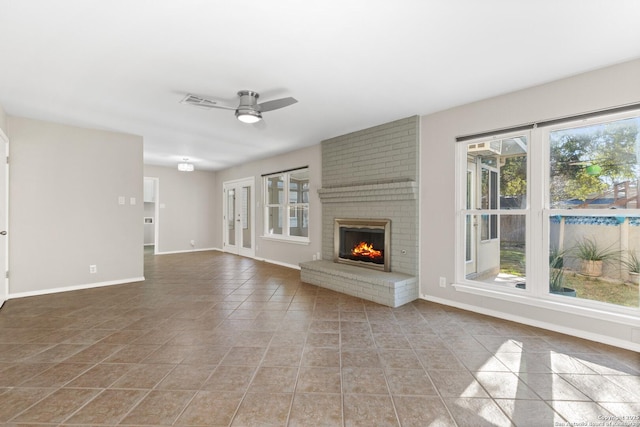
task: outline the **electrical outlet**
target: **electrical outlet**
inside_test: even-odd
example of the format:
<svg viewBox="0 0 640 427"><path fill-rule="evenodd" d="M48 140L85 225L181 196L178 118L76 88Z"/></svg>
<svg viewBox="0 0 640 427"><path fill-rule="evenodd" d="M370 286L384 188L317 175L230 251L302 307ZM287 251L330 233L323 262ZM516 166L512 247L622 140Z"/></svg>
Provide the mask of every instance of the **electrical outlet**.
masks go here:
<svg viewBox="0 0 640 427"><path fill-rule="evenodd" d="M89 273L92 274L96 274L97 272L97 265L90 265L89 268Z"/></svg>
<svg viewBox="0 0 640 427"><path fill-rule="evenodd" d="M317 260L317 256L314 254L313 253L312 260L315 261Z"/></svg>
<svg viewBox="0 0 640 427"><path fill-rule="evenodd" d="M191 240L190 243L190 244L193 248L195 245L195 240Z"/></svg>
<svg viewBox="0 0 640 427"><path fill-rule="evenodd" d="M446 277L440 277L439 280L439 286L443 288L447 287L446 286Z"/></svg>

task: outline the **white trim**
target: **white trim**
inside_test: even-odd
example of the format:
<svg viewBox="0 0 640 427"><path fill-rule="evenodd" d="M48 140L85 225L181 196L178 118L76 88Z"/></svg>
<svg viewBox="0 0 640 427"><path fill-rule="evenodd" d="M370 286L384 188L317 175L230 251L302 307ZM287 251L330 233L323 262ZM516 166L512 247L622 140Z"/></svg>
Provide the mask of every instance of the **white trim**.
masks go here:
<svg viewBox="0 0 640 427"><path fill-rule="evenodd" d="M297 244L302 245L309 245L311 242L308 238L304 240L295 239L291 237L276 237L276 235L264 235L259 237L265 240L276 241L280 242Z"/></svg>
<svg viewBox="0 0 640 427"><path fill-rule="evenodd" d="M96 288L115 285L127 284L144 281L146 277L142 276L141 277L137 277L118 280L101 282L55 288L52 288L34 291L22 292L9 295L9 299L23 298L26 297L37 296L50 294L64 292L80 290Z"/></svg>
<svg viewBox="0 0 640 427"><path fill-rule="evenodd" d="M4 182L5 186L4 191L4 200L0 201L0 203L4 204L5 215L4 222L0 224L0 228L6 232L5 237L2 238L2 243L4 246L4 251L5 255L4 260L4 265L0 265L0 286L3 288L0 299L0 307L2 307L4 303L9 297L10 287L8 275L10 263L9 262L9 221L10 183L10 165L8 160L10 155L10 141L8 137L0 127L0 144L5 144L6 149L4 153L7 160L1 158L0 161L4 162L6 161L4 168Z"/></svg>
<svg viewBox="0 0 640 427"><path fill-rule="evenodd" d="M195 252L210 251L218 251L222 252L222 249L218 248L200 248L198 249L180 250L176 251L172 251L156 252L155 255L166 255L170 254L189 253Z"/></svg>
<svg viewBox="0 0 640 427"><path fill-rule="evenodd" d="M586 317L597 320L603 320L620 324L625 326L640 327L640 319L637 315L620 313L595 307L588 307L584 305L575 305L574 298L549 294L548 299L544 299L537 297L533 297L523 291L505 292L498 290L483 288L477 285L451 284L456 291L512 302L524 304L535 307L552 310L559 312Z"/></svg>
<svg viewBox="0 0 640 427"><path fill-rule="evenodd" d="M291 264L273 260L262 258L252 258L258 261L266 262L268 263L285 267L297 270L301 270L301 267L298 265Z"/></svg>
<svg viewBox="0 0 640 427"><path fill-rule="evenodd" d="M469 311L523 324L569 335L626 349L633 351L640 352L640 345L629 341L619 339L604 335L593 333L580 329L571 328L526 317L519 316L480 307L442 298L422 295L421 299Z"/></svg>

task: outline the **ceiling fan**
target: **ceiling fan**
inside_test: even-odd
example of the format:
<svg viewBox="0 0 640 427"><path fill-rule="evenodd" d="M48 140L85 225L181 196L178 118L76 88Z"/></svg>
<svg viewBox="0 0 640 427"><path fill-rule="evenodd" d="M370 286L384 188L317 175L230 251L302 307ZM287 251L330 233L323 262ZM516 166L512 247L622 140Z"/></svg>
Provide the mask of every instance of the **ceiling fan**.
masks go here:
<svg viewBox="0 0 640 427"><path fill-rule="evenodd" d="M235 115L237 119L245 123L256 123L262 119L262 113L275 110L289 106L298 102L295 98L289 97L263 102L259 104L256 102L260 95L256 92L247 90L242 90L238 92L239 100L239 104L237 107L223 104L217 101L202 96L191 94L187 94L181 102L187 104L206 109L215 108L231 110L235 110Z"/></svg>

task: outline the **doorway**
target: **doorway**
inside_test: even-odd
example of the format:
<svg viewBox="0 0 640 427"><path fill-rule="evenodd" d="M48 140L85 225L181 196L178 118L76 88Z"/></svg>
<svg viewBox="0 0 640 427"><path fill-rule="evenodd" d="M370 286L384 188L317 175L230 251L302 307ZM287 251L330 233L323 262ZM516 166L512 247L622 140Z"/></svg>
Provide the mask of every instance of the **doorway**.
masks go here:
<svg viewBox="0 0 640 427"><path fill-rule="evenodd" d="M8 224L8 161L9 147L9 140L0 128L0 308L8 298L8 240L7 236Z"/></svg>
<svg viewBox="0 0 640 427"><path fill-rule="evenodd" d="M253 207L255 206L254 177L238 180L223 182L223 251L228 252L247 257L255 257L255 228Z"/></svg>
<svg viewBox="0 0 640 427"><path fill-rule="evenodd" d="M159 197L159 178L153 177L144 177L144 191L143 195L144 201L144 243L145 253L157 253L158 247L158 235L159 228L158 224L159 218L159 205L158 201Z"/></svg>

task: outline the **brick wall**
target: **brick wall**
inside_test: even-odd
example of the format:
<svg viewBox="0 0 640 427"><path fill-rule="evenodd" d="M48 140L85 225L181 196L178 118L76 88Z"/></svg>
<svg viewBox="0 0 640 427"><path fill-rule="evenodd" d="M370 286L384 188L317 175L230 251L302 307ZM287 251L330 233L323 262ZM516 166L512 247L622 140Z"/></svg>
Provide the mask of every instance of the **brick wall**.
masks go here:
<svg viewBox="0 0 640 427"><path fill-rule="evenodd" d="M408 180L417 182L418 174L418 132L419 124L418 115L326 140L322 142L322 187L326 188L383 182L404 181Z"/></svg>
<svg viewBox="0 0 640 427"><path fill-rule="evenodd" d="M322 142L322 188L318 191L322 202L322 256L324 260L333 260L333 230L335 218L387 218L391 220L391 271L417 276L418 253L418 169L419 121L417 115L382 125L330 139Z"/></svg>

